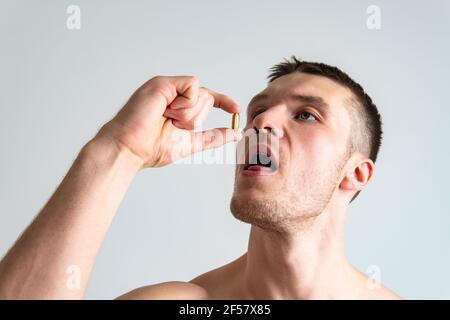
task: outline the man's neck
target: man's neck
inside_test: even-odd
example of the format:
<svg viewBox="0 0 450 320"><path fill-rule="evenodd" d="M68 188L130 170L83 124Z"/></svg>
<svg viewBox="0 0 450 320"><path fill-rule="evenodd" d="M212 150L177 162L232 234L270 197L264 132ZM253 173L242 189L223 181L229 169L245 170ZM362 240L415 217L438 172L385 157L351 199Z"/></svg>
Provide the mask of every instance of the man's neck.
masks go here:
<svg viewBox="0 0 450 320"><path fill-rule="evenodd" d="M283 233L267 231L255 226L251 228L248 251L242 258L242 265L244 270L242 274L242 293L246 298L257 299L325 299L351 295L349 291L355 288L355 283L360 283L361 277L345 258L344 247L344 234L345 212L326 212L304 223L294 231Z"/></svg>

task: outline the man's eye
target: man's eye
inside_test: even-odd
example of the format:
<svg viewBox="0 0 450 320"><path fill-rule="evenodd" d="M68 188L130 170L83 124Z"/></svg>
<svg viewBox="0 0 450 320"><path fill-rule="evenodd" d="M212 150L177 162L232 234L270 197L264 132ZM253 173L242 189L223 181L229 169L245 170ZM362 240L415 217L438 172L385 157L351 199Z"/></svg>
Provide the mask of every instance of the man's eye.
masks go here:
<svg viewBox="0 0 450 320"><path fill-rule="evenodd" d="M314 121L318 119L314 116L314 115L309 112L305 111L304 111L300 113L294 118L305 121Z"/></svg>

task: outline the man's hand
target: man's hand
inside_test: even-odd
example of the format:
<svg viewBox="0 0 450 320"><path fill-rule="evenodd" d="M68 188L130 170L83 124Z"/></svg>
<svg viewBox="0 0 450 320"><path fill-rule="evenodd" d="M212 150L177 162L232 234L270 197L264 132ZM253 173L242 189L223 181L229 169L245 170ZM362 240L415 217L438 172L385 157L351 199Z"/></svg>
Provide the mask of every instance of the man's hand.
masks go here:
<svg viewBox="0 0 450 320"><path fill-rule="evenodd" d="M121 147L126 148L142 159L145 167L159 167L164 166L178 159L199 151L221 146L225 143L238 140L241 135L231 129L221 128L199 132L192 131L201 126L212 107L218 107L230 113L240 113L240 107L227 96L199 86L198 78L190 76L176 76L172 77L158 76L149 80L136 91L118 114L100 130L99 136L110 138Z"/></svg>
<svg viewBox="0 0 450 320"><path fill-rule="evenodd" d="M205 88L199 88L197 79L193 77L155 77L146 83L134 93L128 102L113 119L103 126L94 139L85 145L60 185L36 218L6 255L0 262L0 299L78 299L83 297L94 262L110 224L127 189L139 169L166 165L178 158L237 139L237 134L230 129L222 128L204 132L193 132L192 129L201 124L212 107L217 106L229 112L240 112L239 107L229 98ZM78 270L78 283L74 286L69 282L70 270Z"/></svg>

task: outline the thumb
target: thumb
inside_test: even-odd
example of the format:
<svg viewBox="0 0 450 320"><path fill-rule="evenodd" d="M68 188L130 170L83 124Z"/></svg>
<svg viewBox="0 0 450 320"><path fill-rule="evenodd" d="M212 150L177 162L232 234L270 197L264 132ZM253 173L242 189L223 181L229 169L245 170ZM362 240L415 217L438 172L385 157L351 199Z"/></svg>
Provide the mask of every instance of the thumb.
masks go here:
<svg viewBox="0 0 450 320"><path fill-rule="evenodd" d="M210 149L219 147L229 142L241 140L243 134L241 133L229 128L214 128L216 129L207 130L199 132L192 132L192 140L193 146L192 151L193 153Z"/></svg>

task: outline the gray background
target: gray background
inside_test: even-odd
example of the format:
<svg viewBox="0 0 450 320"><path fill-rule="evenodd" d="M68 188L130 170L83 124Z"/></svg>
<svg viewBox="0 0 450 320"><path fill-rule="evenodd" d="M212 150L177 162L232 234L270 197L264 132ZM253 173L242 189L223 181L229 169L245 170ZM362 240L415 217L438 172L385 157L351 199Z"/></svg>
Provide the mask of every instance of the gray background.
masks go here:
<svg viewBox="0 0 450 320"><path fill-rule="evenodd" d="M321 61L339 66L361 83L376 102L383 116L385 136L373 182L350 207L347 231L347 253L351 261L364 273L372 264L381 268L381 282L407 298L450 298L449 215L448 190L450 153L447 140L450 135L448 102L444 97L448 93L450 5L448 1L430 1L425 5L402 1L221 1L178 1L2 1L0 5L0 179L0 254L3 255L44 204L62 179L83 144L94 135L100 126L116 113L136 87L154 75L196 74L203 85L228 94L245 107L252 96L265 87L268 67L293 54L308 60ZM152 169L141 172L132 183L107 236L91 277L87 298L113 298L135 287L170 280L188 280L201 273L229 262L246 251L249 226L234 220L228 209L233 183L234 165L172 165L161 169ZM70 31L66 27L66 9L71 3L81 7L81 30ZM370 30L366 27L367 7L372 4L381 7L381 30ZM230 116L215 109L205 123L208 128L230 125Z"/></svg>

